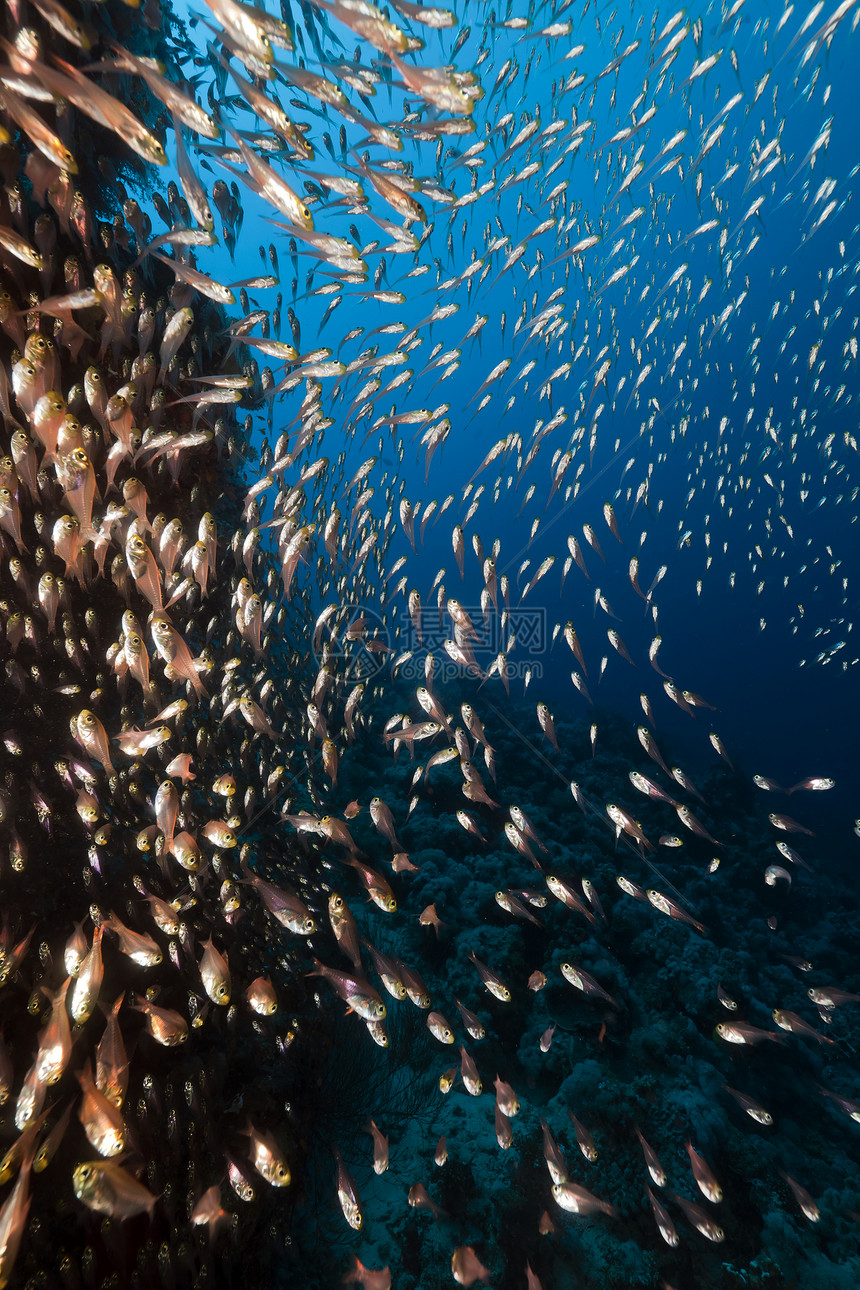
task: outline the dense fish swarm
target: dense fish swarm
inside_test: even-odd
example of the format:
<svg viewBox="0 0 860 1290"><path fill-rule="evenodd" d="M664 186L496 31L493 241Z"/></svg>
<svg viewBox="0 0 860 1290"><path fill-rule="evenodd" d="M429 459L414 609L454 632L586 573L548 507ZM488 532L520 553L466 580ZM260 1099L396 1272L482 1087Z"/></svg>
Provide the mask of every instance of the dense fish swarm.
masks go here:
<svg viewBox="0 0 860 1290"><path fill-rule="evenodd" d="M457 12L394 0L391 14L364 0L315 0L279 17L236 0L209 0L206 13L24 0L9 4L0 73L0 315L3 905L0 932L0 1286L306 1285L570 1287L857 1286L860 1185L856 1090L857 914L811 866L816 803L835 783L821 773L785 785L736 765L713 704L693 690L695 652L661 650L667 602L700 610L719 577L757 629L774 617L807 661L850 671L857 400L856 231L848 222L854 161L832 105L848 91L860 2L756 12L751 0L653 14L546 6ZM624 707L634 686L642 712L633 723L593 700Z"/></svg>

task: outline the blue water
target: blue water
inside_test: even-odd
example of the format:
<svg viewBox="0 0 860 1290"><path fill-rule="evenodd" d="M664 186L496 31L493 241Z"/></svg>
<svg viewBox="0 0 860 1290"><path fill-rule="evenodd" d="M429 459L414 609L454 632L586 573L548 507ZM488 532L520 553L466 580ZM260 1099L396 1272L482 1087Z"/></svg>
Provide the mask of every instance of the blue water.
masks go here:
<svg viewBox="0 0 860 1290"><path fill-rule="evenodd" d="M492 798L526 808L560 871L592 876L611 917L603 939L555 904L543 934L501 915L492 891L542 880L503 840L503 814L463 802L450 766L433 771L432 787L411 789L413 763L365 737L327 800L332 811L377 794L390 804L417 874L393 880L406 919L387 928L359 896L351 905L368 937L418 967L455 1021L454 995L480 1011L491 1037L470 1047L485 1076L482 1099L434 1088L447 1059L394 1004L391 1054L363 1053L374 1075L353 1071L355 1125L324 1121L294 1228L301 1272L329 1285L355 1252L371 1268L390 1264L394 1285L447 1285L453 1245L474 1244L499 1286L524 1286L526 1256L548 1286L856 1285L857 1150L851 1120L828 1121L809 1080L851 1088L854 1024L838 1013L838 1063L805 1039L793 1064L779 1051L732 1047L714 1038L716 981L728 978L745 995L738 1014L763 1026L775 1005L811 1009L778 954L819 955L829 980L858 984L849 951L855 894L836 932L841 892L856 893L857 641L856 447L857 366L847 347L857 330L853 16L801 68L800 11L776 34L777 11L747 3L728 21L715 8L682 11L704 27L698 52L691 33L662 82L648 43L649 12L570 11L572 33L548 44L485 25L477 12L456 65L468 69L487 44L475 134L444 142L437 171L432 143L401 155L461 197L470 187L466 150L512 112L505 139L492 134L473 173L481 185L526 117L588 125L581 148L545 178L561 147L519 151L496 171L496 187L457 214L433 206L434 228L416 260L431 272L409 280L413 256L387 253L379 287L406 292L404 305L378 304L351 287L318 336L347 364L370 342L393 351L396 336L339 341L353 326L418 325L438 303L459 305L407 359L415 381L377 402L374 416L444 405L453 429L427 465L419 426L390 430L343 419L364 375L323 383L323 404L335 421L314 451L344 456L343 481L374 454L372 513L395 530L383 560L350 588L350 603L372 615L395 654L412 651L395 680L379 666L375 729L397 710L422 720L414 695L430 647L448 710L471 701L498 751L495 787L474 755ZM672 1185L692 1195L682 1144L688 1133L724 1176L726 1245L712 1245L686 1225L678 1256L660 1241L647 1212L634 1121L672 1157ZM510 583L510 619L490 613L475 653L484 671L513 631L511 698L496 676L477 689L445 655L433 580L483 624L475 535ZM683 832L670 809L646 804L626 782L633 766L670 787L635 741L643 690L651 699L659 748L703 793L691 807L729 848L712 886L702 876L715 848ZM622 1219L569 1219L552 1203L540 1151L540 1114L565 1138L568 1162L579 1157L564 1108L595 1126L603 1162L573 1176L622 1208ZM707 925L707 942L619 896L612 877L620 868L648 887L659 879ZM648 835L682 833L686 847L654 853L655 871L622 844L618 859L602 808L613 799L638 814ZM332 1204L334 1126L367 1205L364 1243L352 1239ZM578 1011L557 973L562 956L573 953L631 1012ZM509 1154L497 1151L487 1090L497 1069L528 1104ZM792 895L766 898L761 874L786 836L820 876L794 875ZM289 254L250 202L235 278L260 271L255 243L276 238L286 307ZM400 493L414 505L455 498L412 550L396 519ZM663 637L659 666L714 707L684 714L667 698L646 654L656 632ZM481 990L466 957L469 949L517 983L512 1017ZM392 1170L377 1181L369 1171L369 1139L353 1131L371 1114L392 1133ZM720 1078L768 1103L780 1124L770 1135L727 1104ZM779 1181L779 1167L802 1178L826 1211L820 1240ZM489 320L441 384L442 366L420 376L433 345L452 350L480 313ZM836 789L786 798L752 788L753 773L790 785L808 775L831 775ZM331 298L307 297L301 247L296 308L307 349ZM575 660L555 629L572 620L586 658L592 707L568 679ZM451 1216L440 1224L403 1206L406 1188L421 1180ZM566 329L547 346L530 325L556 289ZM657 115L629 141L609 146L642 91ZM457 570L450 533L471 505L470 481L486 490L465 529L465 578ZM627 579L635 555L643 591L664 564L656 621ZM557 219L505 274L503 257L550 213ZM535 428L563 408L567 415L521 474ZM485 256L489 275L438 293L435 284L460 275L475 256ZM770 810L796 816L816 837L779 834L766 823ZM537 725L536 703L550 705L562 748L556 753ZM452 819L464 804L490 838L478 847ZM405 605L410 588L421 594L425 640L417 641ZM481 411L474 393L502 359L511 363ZM579 539L591 580L574 564L561 581L569 534ZM531 1003L522 983L538 965L556 977ZM521 65L510 88L490 96L497 70L509 56ZM453 37L427 34L426 62L444 62ZM475 478L493 443L516 433L520 441ZM349 216L321 209L316 226L345 236ZM548 502L558 453L576 451L561 487ZM437 935L414 920L430 901L447 925ZM778 138L775 168L757 178L754 157ZM535 156L542 168L502 193L497 186ZM380 843L362 815L353 833L371 857ZM436 1170L432 1147L446 1128L453 1162ZM569 795L571 777L585 790L593 812L582 817ZM717 66L686 85L696 59L719 50ZM296 414L291 399L276 404L271 437ZM599 232L599 245L565 260L566 244ZM804 158L829 117L833 133L812 164ZM642 41L614 75L599 74L634 38ZM548 556L556 563L520 604L520 592ZM554 1020L557 1045L542 1059L537 1037ZM618 630L636 667L613 650L606 630ZM735 769L720 760L706 736L719 733ZM576 70L585 83L560 95L557 82ZM539 1238L538 1218L548 1208L557 1233ZM604 503L614 506L620 542L603 522ZM726 129L697 164L705 139L721 120ZM361 240L385 236L358 213ZM510 240L491 258L485 244L501 230ZM349 1099L349 1081L332 1077L331 1096ZM641 149L642 174L617 195ZM595 529L605 560L587 545L583 524ZM769 946L766 916L778 919L778 951ZM348 1020L337 1042L352 1047L358 1027ZM318 1266L311 1252L326 1241L335 1255ZM545 198L558 181L567 181L563 205ZM336 483L331 492L347 516L350 499ZM838 203L818 230L810 230L829 200ZM570 361L547 398L546 377ZM595 604L599 588L615 617Z"/></svg>
<svg viewBox="0 0 860 1290"><path fill-rule="evenodd" d="M283 797L246 810L251 868L273 882L295 884L319 925L305 939L285 934L243 888L244 924L220 919L238 998L244 936L284 1003L271 1028L226 1032L202 1133L222 1132L232 1151L251 1111L236 1071L266 1044L248 1101L284 1147L295 1172L282 1207L243 1208L221 1177L196 1177L239 1213L247 1285L274 1265L284 1285L452 1285L451 1257L473 1246L492 1286L853 1290L860 1283L856 999L817 1009L806 991L858 991L856 5L781 15L767 4L667 10L461 5L455 28L422 30L418 67L449 64L463 23L472 30L453 60L484 85L471 133L412 142L403 115L451 116L399 84L390 63L325 10L286 5L308 68L350 59L354 46L378 81L370 106L343 82L353 109L392 124L406 140L402 152L369 141L353 114L345 119L299 89L279 83L283 108L310 127L314 160L272 163L309 200L316 231L347 240L357 229L365 280L340 283L332 243L316 259L307 240L291 248L282 214L245 189L240 165L223 167L220 144L191 146L203 184L236 182L245 215L234 251L222 245L195 253L198 267L223 284L271 272L271 243L279 281L250 289L246 308L269 313L253 334L290 340L289 308L302 336L295 365L248 348L239 356L255 382L227 433L246 438L245 464L223 466L236 512L280 444L309 443L259 497L261 526L278 517L276 500L323 456L328 466L306 486L301 523L315 526L288 597L260 560L248 570L282 614L267 658L251 660L229 622L212 622L211 645L276 678ZM388 1048L347 1009L318 966L350 970L328 917L333 889L376 950L417 971L456 1042L431 1038L424 1009L386 994ZM426 682L452 728L410 748L382 735L392 716L424 722L416 690ZM599 1198L598 1213L566 1212L552 1195L542 1121L560 1145L571 1181ZM193 5L174 53L203 103L214 77ZM661 1156L667 1185L652 1185L678 1228L678 1244L660 1239L646 1193L637 1127ZM407 222L374 189L368 170L384 178L405 162L429 222ZM331 667L332 693L318 703L340 760L337 784L322 770L322 738L309 734L321 667ZM306 416L303 359L311 350L343 366L320 377L321 429ZM428 771L473 707L494 750L491 765L477 740ZM371 876L299 811L347 822ZM360 1233L337 1201L338 1150L363 1200ZM368 205L318 199L321 174L363 184ZM229 1282L226 1235L193 1255L212 1281ZM690 1140L718 1177L722 1201L705 1199L688 1163ZM453 619L465 613L479 676L452 657ZM647 775L698 821L686 829L671 805L636 792L630 774ZM221 104L224 121L246 132L265 132L231 89ZM494 1116L494 1079L511 1084L522 1106L508 1126ZM832 777L829 791L767 792L754 786L754 774L788 788L807 777ZM369 1119L390 1137L390 1168L373 1173ZM642 748L640 726L694 787L669 777ZM571 682L570 622L583 649L588 697ZM357 679L366 681L354 738L345 729L344 700ZM346 641L346 623L365 617L383 653ZM384 913L367 894L375 874L391 884L397 913ZM229 764L251 782L264 759L253 742ZM649 660L703 703L682 712ZM483 594L483 561L497 546L497 608ZM462 1078L461 1045L475 1059L484 1090L473 1097ZM619 887L618 878L671 900L672 916ZM726 1239L714 1242L679 1201L696 1202ZM372 825L370 801L391 809L397 840ZM773 1010L794 1011L816 1033L786 1034ZM773 1123L743 1114L725 1084L762 1105ZM313 621L328 605L346 611L336 638ZM343 539L331 561L323 534L336 505ZM759 1042L730 1043L717 1027L747 1023ZM513 807L525 811L537 835L505 832ZM593 1134L598 1159L578 1148L572 1114ZM561 964L579 966L600 988L579 990ZM566 908L546 885L561 876L576 896ZM422 638L406 607L413 588L420 594ZM432 453L427 428L450 419L445 439ZM415 515L415 549L400 518L407 498ZM786 1174L819 1208L805 1217ZM295 389L267 401L264 388L294 378ZM538 39L541 26L571 20L571 31ZM360 969L384 993L365 944ZM276 552L277 526L263 529L262 551ZM463 525L464 575L451 545ZM502 160L521 128L538 128ZM377 357L377 387L359 396Z"/></svg>

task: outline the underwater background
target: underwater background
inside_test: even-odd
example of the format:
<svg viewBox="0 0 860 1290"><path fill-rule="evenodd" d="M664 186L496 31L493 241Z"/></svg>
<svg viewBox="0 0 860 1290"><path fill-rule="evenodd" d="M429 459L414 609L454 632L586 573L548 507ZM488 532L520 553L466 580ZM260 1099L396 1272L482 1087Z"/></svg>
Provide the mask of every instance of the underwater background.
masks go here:
<svg viewBox="0 0 860 1290"><path fill-rule="evenodd" d="M449 8L349 0L195 6L14 0L6 8L0 77L0 352L3 722L0 797L0 1285L26 1286L575 1287L587 1290L764 1286L850 1290L859 1283L857 663L858 266L855 0L779 9L749 1L678 8L468 2Z"/></svg>

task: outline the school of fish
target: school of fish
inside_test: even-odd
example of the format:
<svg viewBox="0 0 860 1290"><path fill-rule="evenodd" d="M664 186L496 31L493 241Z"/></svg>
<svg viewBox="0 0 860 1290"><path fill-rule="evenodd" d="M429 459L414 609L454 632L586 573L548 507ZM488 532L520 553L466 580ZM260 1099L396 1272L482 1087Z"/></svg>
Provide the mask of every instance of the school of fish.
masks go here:
<svg viewBox="0 0 860 1290"><path fill-rule="evenodd" d="M749 1205L834 1230L814 1147L797 1160L796 1111L779 1088L787 1069L824 1144L847 1138L845 1171L858 1178L853 1019L860 977L838 935L818 965L827 883L799 851L804 801L835 788L826 766L788 786L735 766L713 705L670 667L659 611L664 592L698 605L717 578L797 641L800 664L852 669L853 546L830 533L856 519L858 238L849 203L860 159L830 158L833 86L856 55L860 0L752 12L752 0L662 10L569 4L431 7L402 0L282 0L280 16L239 0L211 0L182 14L151 0L78 6L55 0L8 0L0 51L0 591L4 705L0 786L0 1286L276 1284L284 1266L301 1285L308 1214L327 1234L312 1284L686 1287L748 1284L724 1271L759 1252L741 1233ZM694 722L707 783L675 765L662 734L667 701ZM631 666L642 685L639 725L592 707ZM556 693L525 636L533 607L545 612L544 652L571 677ZM470 1200L463 1170L490 1156L504 1204ZM768 233L786 222L804 276L764 255ZM403 1114L382 1096L386 1065L416 1072ZM652 1028L650 992L672 1000ZM618 1251L633 1241L643 1261L632 1271ZM579 1070L595 1098L567 1096ZM334 1116L337 1083L353 1122ZM629 1059L647 1041L651 1072ZM752 1182L760 1141L767 1182Z"/></svg>

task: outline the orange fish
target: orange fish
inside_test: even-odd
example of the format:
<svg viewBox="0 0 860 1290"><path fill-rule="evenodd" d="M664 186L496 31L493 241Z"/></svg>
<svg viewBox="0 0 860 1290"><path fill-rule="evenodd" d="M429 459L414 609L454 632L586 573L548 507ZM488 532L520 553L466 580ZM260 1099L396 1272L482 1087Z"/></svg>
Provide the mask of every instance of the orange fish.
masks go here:
<svg viewBox="0 0 860 1290"><path fill-rule="evenodd" d="M125 1128L118 1107L101 1093L93 1081L90 1065L88 1061L83 1071L77 1075L83 1095L78 1114L88 1140L100 1155L107 1157L118 1155L124 1149L126 1142Z"/></svg>
<svg viewBox="0 0 860 1290"><path fill-rule="evenodd" d="M146 1212L151 1216L158 1199L129 1173L114 1161L94 1160L79 1164L73 1173L73 1184L76 1196L91 1209L121 1220Z"/></svg>
<svg viewBox="0 0 860 1290"><path fill-rule="evenodd" d="M0 1285L6 1286L11 1276L26 1223L30 1205L29 1192L30 1174L34 1155L31 1149L24 1160L16 1184L0 1211Z"/></svg>
<svg viewBox="0 0 860 1290"><path fill-rule="evenodd" d="M490 1271L481 1262L471 1246L464 1246L455 1250L452 1256L451 1266L454 1278L457 1283L464 1286L471 1286L477 1281L485 1283L490 1279Z"/></svg>

